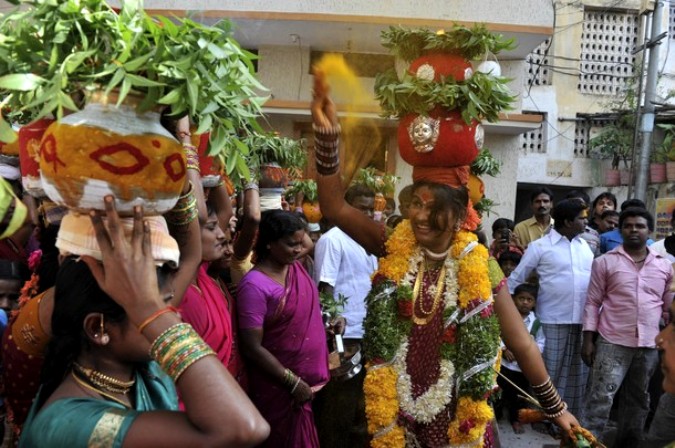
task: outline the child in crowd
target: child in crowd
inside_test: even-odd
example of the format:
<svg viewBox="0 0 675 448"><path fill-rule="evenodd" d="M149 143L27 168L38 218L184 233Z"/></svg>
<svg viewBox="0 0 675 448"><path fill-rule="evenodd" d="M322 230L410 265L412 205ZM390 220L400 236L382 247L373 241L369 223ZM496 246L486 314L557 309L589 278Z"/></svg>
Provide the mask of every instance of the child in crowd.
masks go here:
<svg viewBox="0 0 675 448"><path fill-rule="evenodd" d="M525 407L525 402L518 396L522 394L511 383L515 384L523 390L528 391L529 383L523 374L512 352L502 343L502 358L500 376L497 381L503 391L502 400L507 409L514 433L521 434L524 430L518 420L518 411ZM538 290L536 286L529 283L524 283L515 288L513 299L527 329L536 342L540 351L543 352L545 342L545 338L542 327L533 310L535 306ZM510 382L501 376L507 377Z"/></svg>
<svg viewBox="0 0 675 448"><path fill-rule="evenodd" d="M508 250L501 253L497 260L502 271L504 276L508 278L511 273L517 267L520 262L523 254L517 251Z"/></svg>

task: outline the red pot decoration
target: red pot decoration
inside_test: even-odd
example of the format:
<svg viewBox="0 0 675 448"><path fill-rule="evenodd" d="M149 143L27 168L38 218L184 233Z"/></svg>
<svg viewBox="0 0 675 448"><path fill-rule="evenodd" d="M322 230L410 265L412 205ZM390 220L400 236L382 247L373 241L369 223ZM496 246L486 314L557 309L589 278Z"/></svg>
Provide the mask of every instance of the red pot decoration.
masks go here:
<svg viewBox="0 0 675 448"><path fill-rule="evenodd" d="M451 53L430 53L414 60L411 64L408 70L410 74L420 79L433 80L437 82L443 81L443 79L451 78L459 82L471 77L473 73L472 67L469 61L463 57L459 55Z"/></svg>
<svg viewBox="0 0 675 448"><path fill-rule="evenodd" d="M40 144L42 137L47 129L54 121L54 119L48 118L43 118L26 125L21 128L18 133L18 138L20 162L20 167L22 178L22 183L27 192L33 196L39 198L45 197L45 194L40 177L40 171L39 167L40 157Z"/></svg>
<svg viewBox="0 0 675 448"><path fill-rule="evenodd" d="M222 167L218 159L208 155L210 135L210 131L202 134L195 134L191 137L192 143L197 149L201 177L203 187L209 188L214 187L221 181Z"/></svg>
<svg viewBox="0 0 675 448"><path fill-rule="evenodd" d="M426 116L417 114L408 114L400 120L398 130L398 141L401 157L412 166L442 167L451 167L469 165L475 160L483 143L484 132L482 127L475 119L470 126L466 124L458 111L447 111L437 107Z"/></svg>

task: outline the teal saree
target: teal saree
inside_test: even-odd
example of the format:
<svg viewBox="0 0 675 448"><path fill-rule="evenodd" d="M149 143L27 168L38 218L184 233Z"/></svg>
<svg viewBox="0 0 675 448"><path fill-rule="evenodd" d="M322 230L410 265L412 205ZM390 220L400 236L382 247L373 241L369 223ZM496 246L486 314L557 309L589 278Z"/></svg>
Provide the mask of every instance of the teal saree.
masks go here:
<svg viewBox="0 0 675 448"><path fill-rule="evenodd" d="M126 434L134 420L141 412L157 410L178 410L178 402L175 388L171 380L159 367L155 362L150 362L146 369L138 369L136 375L136 409L128 409L117 403L101 399L85 398L67 398L58 400L41 409L36 410L36 403L41 402L40 391L26 420L19 444L19 448L31 448L35 447L46 448L79 447L104 448L121 448Z"/></svg>

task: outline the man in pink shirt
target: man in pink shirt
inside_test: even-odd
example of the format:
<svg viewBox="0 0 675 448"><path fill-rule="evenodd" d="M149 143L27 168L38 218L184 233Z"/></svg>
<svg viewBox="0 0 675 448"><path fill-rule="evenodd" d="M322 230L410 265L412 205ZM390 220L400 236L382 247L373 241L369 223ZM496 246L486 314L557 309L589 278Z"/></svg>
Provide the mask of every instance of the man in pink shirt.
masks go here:
<svg viewBox="0 0 675 448"><path fill-rule="evenodd" d="M619 410L617 442L614 446L636 447L642 439L645 421L649 408L648 384L658 364L658 354L655 345L655 338L659 331L659 320L668 318L668 310L673 298L669 289L673 276L671 263L647 247L647 240L654 227L654 220L650 213L641 208L629 208L621 213L619 223L623 240L623 244L594 260L583 316L584 337L582 351L582 360L592 368L589 379L582 424L602 440L605 428L616 392L622 387L622 405Z"/></svg>

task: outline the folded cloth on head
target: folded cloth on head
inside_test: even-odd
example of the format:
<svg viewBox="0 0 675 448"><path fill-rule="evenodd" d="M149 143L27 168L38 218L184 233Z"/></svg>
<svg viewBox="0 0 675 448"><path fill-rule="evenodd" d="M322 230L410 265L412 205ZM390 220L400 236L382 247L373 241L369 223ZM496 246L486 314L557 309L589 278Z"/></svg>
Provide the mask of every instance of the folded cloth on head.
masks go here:
<svg viewBox="0 0 675 448"><path fill-rule="evenodd" d="M438 166L434 167L414 166L413 169L413 179L415 182L420 181L428 181L447 185L454 188L458 188L467 185L469 177L469 166L449 167Z"/></svg>
<svg viewBox="0 0 675 448"><path fill-rule="evenodd" d="M0 163L0 177L9 180L16 180L21 178L21 173L18 167L3 163Z"/></svg>
<svg viewBox="0 0 675 448"><path fill-rule="evenodd" d="M259 196L260 208L261 212L269 210L273 210L282 209L282 203L281 199L283 192L283 188L259 188Z"/></svg>
<svg viewBox="0 0 675 448"><path fill-rule="evenodd" d="M91 219L88 215L75 212L71 210L66 214L61 223L57 238L56 245L62 255L87 255L101 261L102 255L95 234ZM148 216L143 218L149 223L151 235L151 244L153 257L157 265L161 266L166 263L175 268L179 263L180 253L177 242L169 233L165 219L161 216ZM130 241L133 229L133 218L120 218L126 238ZM104 222L107 227L107 221L104 217Z"/></svg>
<svg viewBox="0 0 675 448"><path fill-rule="evenodd" d="M309 232L319 232L320 230L320 224L318 223L310 223L309 222L308 227Z"/></svg>

